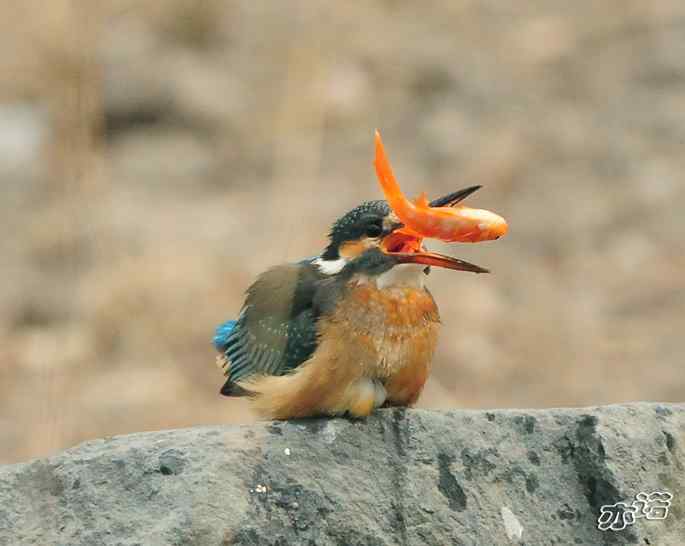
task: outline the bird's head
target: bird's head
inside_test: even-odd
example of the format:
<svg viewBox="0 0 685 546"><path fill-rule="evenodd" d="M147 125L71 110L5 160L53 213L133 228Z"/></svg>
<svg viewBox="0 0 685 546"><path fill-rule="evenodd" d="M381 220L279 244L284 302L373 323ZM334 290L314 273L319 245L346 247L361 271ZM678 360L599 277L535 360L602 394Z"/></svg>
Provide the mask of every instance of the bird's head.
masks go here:
<svg viewBox="0 0 685 546"><path fill-rule="evenodd" d="M402 229L404 227L385 200L365 202L348 212L333 224L329 235L330 241L325 250L317 260L317 264L323 273L331 275L339 273L344 269L371 276L379 275L398 265L407 264L416 264L425 268L432 266L441 267L454 270L484 273L489 271L476 265L448 256L426 250L422 243L422 239ZM455 204L477 190L480 186L473 186L432 201L430 206L443 206Z"/></svg>

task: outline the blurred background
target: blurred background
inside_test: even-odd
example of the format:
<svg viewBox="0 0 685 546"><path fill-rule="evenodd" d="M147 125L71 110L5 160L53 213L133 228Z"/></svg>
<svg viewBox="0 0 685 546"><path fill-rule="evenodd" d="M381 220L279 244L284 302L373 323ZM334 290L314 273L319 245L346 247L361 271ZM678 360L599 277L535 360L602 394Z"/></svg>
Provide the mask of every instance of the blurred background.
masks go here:
<svg viewBox="0 0 685 546"><path fill-rule="evenodd" d="M489 277L435 270L429 281L445 323L431 378L419 405L428 408L534 407L601 404L636 400L685 401L685 4L679 0L523 1L512 4L487 0L342 2L266 2L206 0L125 1L27 0L0 5L0 463L42 456L89 438L145 430L253 420L244 402L218 396L221 379L210 342L215 324L237 315L247 286L265 267L319 253L331 222L361 201L381 197L372 167L372 130L380 128L400 182L410 195L425 190L433 197L474 183L486 186L469 203L502 213L511 232L499 242L449 247L449 253L493 269Z"/></svg>

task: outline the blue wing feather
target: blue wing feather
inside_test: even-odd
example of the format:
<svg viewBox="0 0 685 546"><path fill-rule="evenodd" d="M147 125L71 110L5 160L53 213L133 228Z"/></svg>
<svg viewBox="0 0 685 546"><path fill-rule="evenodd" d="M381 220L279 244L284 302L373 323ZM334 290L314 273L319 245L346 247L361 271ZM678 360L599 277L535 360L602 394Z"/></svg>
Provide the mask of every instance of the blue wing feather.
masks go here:
<svg viewBox="0 0 685 546"><path fill-rule="evenodd" d="M221 392L230 396L235 395L235 384L255 374L283 375L306 361L314 352L318 343L317 332L318 314L313 306L314 294L322 276L317 268L312 267L310 259L294 264L287 264L273 268L262 274L248 290L248 294L240 315L236 321L228 321L218 326L213 341L216 348L229 364L225 369L227 380Z"/></svg>
<svg viewBox="0 0 685 546"><path fill-rule="evenodd" d="M214 347L221 353L225 352L228 345L229 338L237 323L237 320L231 320L223 323L217 326L213 340Z"/></svg>

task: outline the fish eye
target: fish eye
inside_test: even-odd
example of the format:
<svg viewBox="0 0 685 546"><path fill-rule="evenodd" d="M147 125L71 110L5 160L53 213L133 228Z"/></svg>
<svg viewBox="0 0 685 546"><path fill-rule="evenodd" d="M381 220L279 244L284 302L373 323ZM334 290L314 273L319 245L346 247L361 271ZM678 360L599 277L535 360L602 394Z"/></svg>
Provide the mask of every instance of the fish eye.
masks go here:
<svg viewBox="0 0 685 546"><path fill-rule="evenodd" d="M380 236L382 232L382 226L376 223L374 223L366 226L366 228L365 232L366 236L371 238L375 238Z"/></svg>

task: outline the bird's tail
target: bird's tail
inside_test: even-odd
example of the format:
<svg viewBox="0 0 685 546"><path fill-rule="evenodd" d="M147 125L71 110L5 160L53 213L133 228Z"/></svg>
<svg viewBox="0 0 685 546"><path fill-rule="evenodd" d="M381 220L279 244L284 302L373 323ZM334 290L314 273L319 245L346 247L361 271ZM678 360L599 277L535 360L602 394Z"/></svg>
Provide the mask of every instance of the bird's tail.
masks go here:
<svg viewBox="0 0 685 546"><path fill-rule="evenodd" d="M216 328L215 335L212 340L215 347L218 352L224 353L227 347L229 338L237 323L238 322L234 320L230 320L225 322L221 324Z"/></svg>

